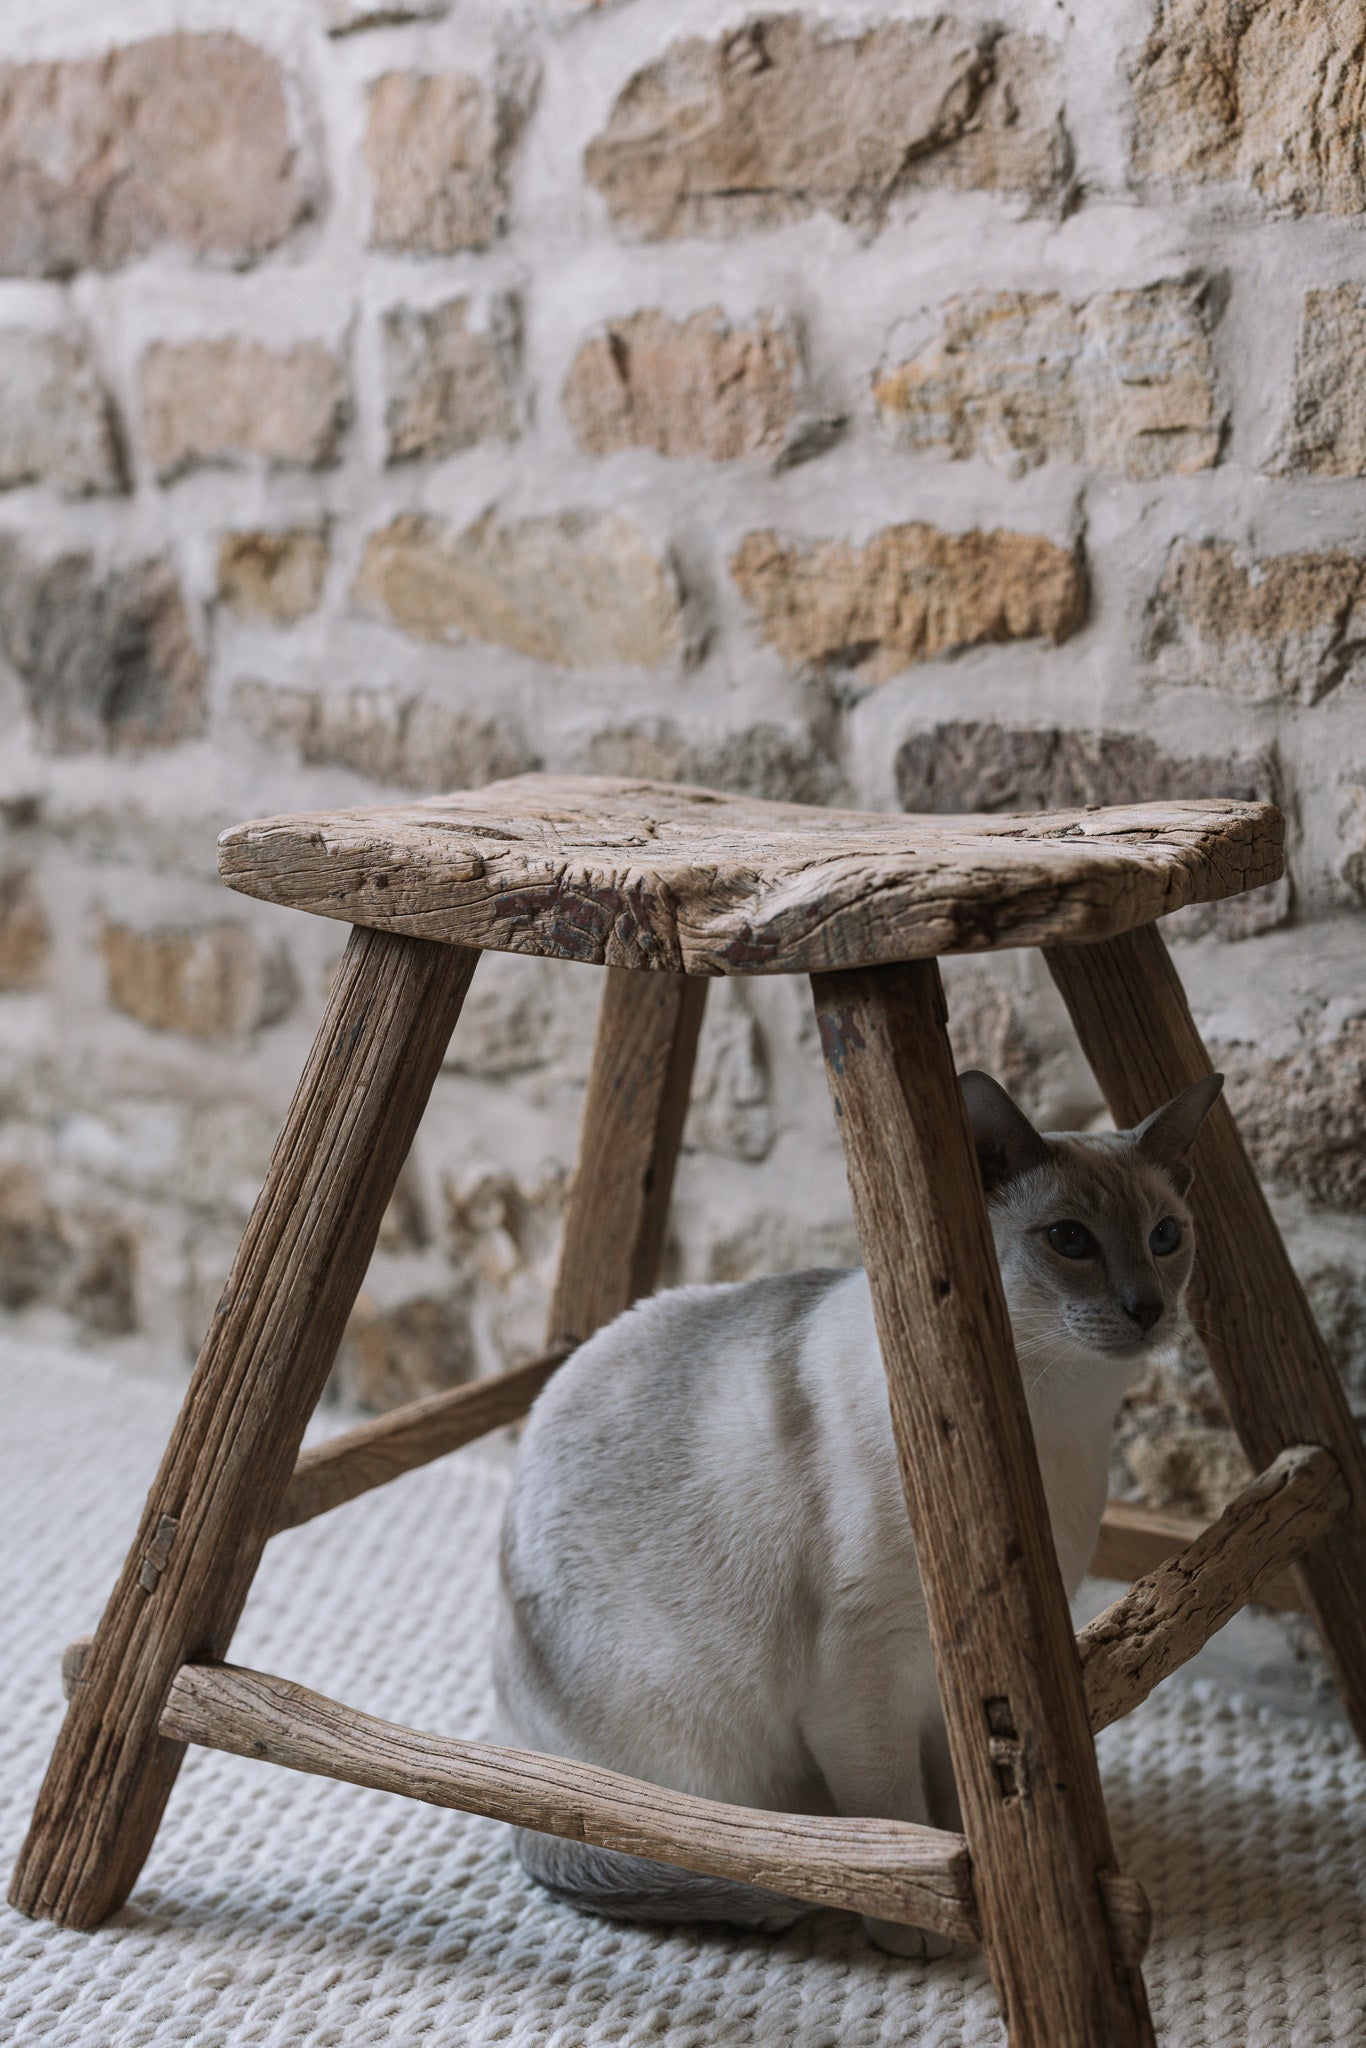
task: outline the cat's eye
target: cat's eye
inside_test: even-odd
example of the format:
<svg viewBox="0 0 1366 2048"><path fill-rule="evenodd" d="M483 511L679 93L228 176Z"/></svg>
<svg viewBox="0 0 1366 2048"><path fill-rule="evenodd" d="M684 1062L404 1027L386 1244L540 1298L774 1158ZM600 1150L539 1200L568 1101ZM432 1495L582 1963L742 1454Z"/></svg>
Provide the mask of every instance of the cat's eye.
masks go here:
<svg viewBox="0 0 1366 2048"><path fill-rule="evenodd" d="M1063 1220L1050 1225L1046 1233L1049 1246L1062 1257L1077 1260L1094 1256L1098 1249L1095 1238L1087 1228L1074 1220Z"/></svg>
<svg viewBox="0 0 1366 2048"><path fill-rule="evenodd" d="M1167 1256L1178 1249L1182 1241L1182 1233L1180 1223L1173 1217L1169 1216L1162 1219L1150 1234L1149 1243L1154 1254L1158 1256Z"/></svg>

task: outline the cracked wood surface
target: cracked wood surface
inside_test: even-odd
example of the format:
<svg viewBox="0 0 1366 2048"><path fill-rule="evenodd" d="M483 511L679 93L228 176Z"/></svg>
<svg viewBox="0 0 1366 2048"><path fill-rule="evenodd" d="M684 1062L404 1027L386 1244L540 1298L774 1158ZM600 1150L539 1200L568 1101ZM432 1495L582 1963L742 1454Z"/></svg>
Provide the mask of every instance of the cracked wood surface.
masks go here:
<svg viewBox="0 0 1366 2048"><path fill-rule="evenodd" d="M219 839L219 869L227 884L249 895L354 923L472 947L696 974L809 973L959 952L1106 938L1193 902L1219 899L1274 880L1282 873L1283 819L1274 806L1217 799L995 816L909 816L820 809L647 781L532 774L427 801L257 820L233 827Z"/></svg>
<svg viewBox="0 0 1366 2048"><path fill-rule="evenodd" d="M1096 1732L1133 1711L1159 1683L1189 1660L1271 1578L1292 1563L1312 1540L1341 1517L1351 1497L1338 1461L1323 1447L1299 1445L1287 1448L1243 1489L1209 1528L1174 1558L1140 1581L1077 1634L1090 1722Z"/></svg>
<svg viewBox="0 0 1366 2048"><path fill-rule="evenodd" d="M672 1791L576 1760L422 1732L372 1717L276 1676L237 1667L185 1665L175 1678L161 1721L161 1735L457 1809L718 1876L759 1884L818 1905L838 1907L933 1930L962 1940L979 1938L967 1845L962 1836L897 1820L790 1815L740 1807Z"/></svg>

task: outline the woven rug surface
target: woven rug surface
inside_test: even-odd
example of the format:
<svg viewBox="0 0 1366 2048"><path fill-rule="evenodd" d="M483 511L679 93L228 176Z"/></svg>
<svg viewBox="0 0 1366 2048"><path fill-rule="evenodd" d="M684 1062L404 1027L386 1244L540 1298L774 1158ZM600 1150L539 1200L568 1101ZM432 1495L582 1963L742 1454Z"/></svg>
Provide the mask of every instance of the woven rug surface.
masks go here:
<svg viewBox="0 0 1366 2048"><path fill-rule="evenodd" d="M881 1956L846 1917L818 1915L779 1939L632 1930L587 1918L540 1895L520 1873L500 1825L208 1752L190 1752L146 1871L128 1907L96 1934L74 1935L0 1908L0 2042L58 2048L388 2048L542 2044L547 2048L893 2048L996 2048L1004 2039L981 1959L965 1953L925 1966ZM1146 1975L1164 2048L1362 2048L1366 2035L1366 1767L1342 1723L1274 1713L1178 1678L1100 1740L1103 1770L1122 1865L1147 1885L1157 1919ZM272 1543L233 1653L382 1716L462 1735L487 1733L487 1659L493 1562L507 1451L477 1446ZM58 1653L69 1637L91 1629L129 1536L177 1401L173 1391L59 1354L11 1344L0 1353L0 1860L12 1864L60 1716Z"/></svg>

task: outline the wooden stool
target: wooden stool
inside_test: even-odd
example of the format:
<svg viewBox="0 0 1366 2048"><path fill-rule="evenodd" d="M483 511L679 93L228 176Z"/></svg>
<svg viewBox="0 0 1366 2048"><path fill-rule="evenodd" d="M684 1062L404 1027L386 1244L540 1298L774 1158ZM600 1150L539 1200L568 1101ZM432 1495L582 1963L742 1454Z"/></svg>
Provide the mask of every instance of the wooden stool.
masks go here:
<svg viewBox="0 0 1366 2048"><path fill-rule="evenodd" d="M1013 817L915 818L818 810L642 782L531 776L429 802L249 823L223 836L220 866L230 886L354 926L313 1048L123 1571L86 1655L70 1657L71 1700L10 1893L20 1910L89 1929L120 1905L137 1879L189 1741L459 1808L983 1943L1015 2048L1134 2048L1153 2039L1140 1967L1149 1919L1141 1887L1116 1871L1092 1738L1184 1660L1266 1581L1297 1559L1357 1732L1366 1737L1366 1461L1339 1384L1226 1106L1216 1103L1199 1141L1193 1314L1257 1477L1212 1528L1073 1637L965 1112L956 1082L935 955L1040 945L1118 1123L1129 1126L1210 1069L1154 919L1188 902L1225 897L1280 875L1282 820L1270 806L1210 801ZM520 1415L567 1352L654 1284L708 976L809 973L887 1374L892 1420L925 1588L965 1835L890 1821L773 1815L680 1796L595 1767L398 1728L223 1659L268 1537ZM546 1356L497 1378L424 1400L298 1454L482 948L608 965Z"/></svg>

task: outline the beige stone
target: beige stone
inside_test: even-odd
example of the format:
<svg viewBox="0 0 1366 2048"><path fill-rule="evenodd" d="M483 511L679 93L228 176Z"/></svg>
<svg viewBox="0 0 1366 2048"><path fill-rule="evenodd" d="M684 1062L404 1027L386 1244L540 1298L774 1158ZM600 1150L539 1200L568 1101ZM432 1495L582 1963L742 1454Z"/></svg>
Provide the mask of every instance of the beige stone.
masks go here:
<svg viewBox="0 0 1366 2048"><path fill-rule="evenodd" d="M505 224L507 163L521 118L516 104L464 72L430 74L397 71L383 74L369 88L365 150L372 188L371 245L393 251L436 255L487 248Z"/></svg>
<svg viewBox="0 0 1366 2048"><path fill-rule="evenodd" d="M1366 1210L1366 1015L1356 1015L1318 1030L1306 1029L1302 1043L1289 1053L1265 1056L1247 1044L1212 1045L1212 1058L1226 1072L1228 1100L1253 1160L1264 1177L1292 1185L1312 1200L1355 1212Z"/></svg>
<svg viewBox="0 0 1366 2048"><path fill-rule="evenodd" d="M652 666L682 646L681 599L673 573L635 529L614 513L578 510L504 523L491 513L458 534L430 516L402 515L368 539L355 593L417 638L444 642L466 637L494 643L557 666L580 668L620 664Z"/></svg>
<svg viewBox="0 0 1366 2048"><path fill-rule="evenodd" d="M1186 187L1212 182L1242 184L1275 206L1294 212L1359 213L1366 205L1366 159L1360 142L1366 122L1366 19L1358 0L1253 0L1253 4L1230 5L1228 0L1158 0L1152 30L1134 68L1134 168L1138 177Z"/></svg>
<svg viewBox="0 0 1366 2048"><path fill-rule="evenodd" d="M1056 293L986 292L956 297L945 305L940 332L911 358L882 368L874 382L876 403L899 444L911 452L962 459L980 454L1015 469L1053 458L1142 478L1207 469L1217 460L1223 415L1215 403L1212 363L1201 289L1186 283L1163 283L1139 289L1103 293L1073 306Z"/></svg>
<svg viewBox="0 0 1366 2048"><path fill-rule="evenodd" d="M235 335L176 344L156 343L145 352L140 368L143 438L147 456L163 481L197 465L241 462L254 456L276 467L318 468L336 462L350 413L349 385L343 363L321 343L305 342L281 351Z"/></svg>
<svg viewBox="0 0 1366 2048"><path fill-rule="evenodd" d="M607 454L629 446L649 447L666 456L701 456L720 461L779 451L795 410L799 360L792 338L767 315L745 328L732 329L717 306L678 321L656 311L644 311L614 322L579 350L562 394L566 414L579 445L591 454Z"/></svg>
<svg viewBox="0 0 1366 2048"><path fill-rule="evenodd" d="M651 238L749 231L824 210L846 220L876 220L894 193L917 185L996 186L1042 201L1057 193L1066 175L1067 147L1060 120L1055 49L1041 38L983 32L945 16L913 22L884 22L851 36L791 13L761 17L711 40L681 40L626 81L603 130L588 146L584 167L615 221Z"/></svg>
<svg viewBox="0 0 1366 2048"><path fill-rule="evenodd" d="M360 1296L347 1325L333 1377L341 1397L371 1411L382 1411L465 1382L475 1376L477 1365L467 1297L458 1290L447 1295L425 1294L382 1308L366 1292Z"/></svg>
<svg viewBox="0 0 1366 2048"><path fill-rule="evenodd" d="M42 986L47 976L52 936L46 908L33 870L21 866L0 874L0 992L26 991Z"/></svg>
<svg viewBox="0 0 1366 2048"><path fill-rule="evenodd" d="M1148 610L1143 652L1159 677L1174 683L1212 687L1251 701L1314 703L1359 670L1366 639L1366 558L1345 551L1301 552L1258 558L1226 542L1181 540L1173 545Z"/></svg>
<svg viewBox="0 0 1366 2048"><path fill-rule="evenodd" d="M0 329L0 490L31 482L47 483L70 495L120 491L126 482L111 403L84 348L62 335L19 328Z"/></svg>
<svg viewBox="0 0 1366 2048"><path fill-rule="evenodd" d="M492 306L487 331L472 330L468 323L469 299L461 297L428 309L397 307L385 314L382 329L389 461L446 456L488 439L514 437L518 426L512 386L518 322L515 301L505 295Z"/></svg>
<svg viewBox="0 0 1366 2048"><path fill-rule="evenodd" d="M1279 471L1334 476L1366 476L1366 296L1359 287L1342 286L1306 293L1298 350L1291 412L1271 467Z"/></svg>
<svg viewBox="0 0 1366 2048"><path fill-rule="evenodd" d="M873 681L884 680L909 664L975 645L1040 636L1058 644L1080 627L1086 612L1086 578L1080 554L1038 535L976 530L957 535L915 521L883 529L862 546L836 541L807 544L787 541L771 531L748 534L730 562L736 583L757 614L762 635L791 666L824 665L845 667Z"/></svg>
<svg viewBox="0 0 1366 2048"><path fill-rule="evenodd" d="M113 1007L154 1030L175 1032L202 1041L238 1036L280 1020L292 1007L298 990L285 952L261 947L247 927L236 921L224 920L195 928L165 927L143 932L107 918L100 935L108 1000Z"/></svg>
<svg viewBox="0 0 1366 2048"><path fill-rule="evenodd" d="M175 571L168 560L154 558L100 574L90 553L72 553L47 562L36 559L11 537L0 535L0 648L18 673L43 748L58 754L102 748L121 753L171 745L202 732L205 722L205 675Z"/></svg>
<svg viewBox="0 0 1366 2048"><path fill-rule="evenodd" d="M126 1335L137 1327L136 1276L138 1246L130 1230L115 1216L92 1205L75 1207L53 1201L32 1169L8 1164L0 1179L0 1305L14 1311L33 1306L53 1307L73 1316L84 1333L105 1336Z"/></svg>
<svg viewBox="0 0 1366 2048"><path fill-rule="evenodd" d="M157 36L98 56L0 66L0 275L64 276L83 268L113 269L165 244L246 264L278 244L316 203L290 123L281 69L267 53L232 32L178 33Z"/></svg>
<svg viewBox="0 0 1366 2048"><path fill-rule="evenodd" d="M504 723L446 706L436 699L389 690L354 690L336 695L315 691L298 691L252 681L239 683L233 694L233 710L258 737L272 744L293 746L307 765L348 767L379 782L430 793L477 786L519 773L536 764L526 748Z"/></svg>
<svg viewBox="0 0 1366 2048"><path fill-rule="evenodd" d="M279 530L248 530L225 533L220 541L218 565L218 596L228 609L244 619L288 626L316 610L321 600L328 559L327 534L315 527Z"/></svg>

